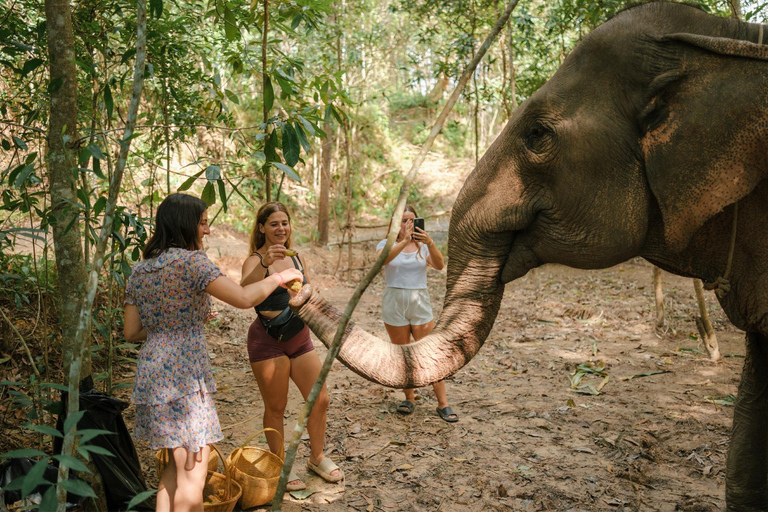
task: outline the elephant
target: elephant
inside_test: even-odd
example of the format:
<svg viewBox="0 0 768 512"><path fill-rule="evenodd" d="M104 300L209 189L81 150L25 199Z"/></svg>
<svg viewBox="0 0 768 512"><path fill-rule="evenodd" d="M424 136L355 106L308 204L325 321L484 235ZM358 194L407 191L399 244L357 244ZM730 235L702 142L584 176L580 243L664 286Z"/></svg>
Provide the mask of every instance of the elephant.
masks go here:
<svg viewBox="0 0 768 512"><path fill-rule="evenodd" d="M338 358L362 377L395 388L418 387L440 380L462 368L480 350L498 314L505 286L546 262L584 269L606 268L638 256L671 273L699 279L718 288L718 300L731 322L746 333L746 355L735 408L727 461L725 498L728 510L768 510L768 221L768 51L766 26L717 17L687 4L655 2L629 7L593 30L569 54L552 78L521 104L467 178L452 209L449 229L447 282L443 311L432 334L413 344L398 347L349 324ZM291 300L292 307L326 345L332 339L341 316L311 288L305 287Z"/></svg>

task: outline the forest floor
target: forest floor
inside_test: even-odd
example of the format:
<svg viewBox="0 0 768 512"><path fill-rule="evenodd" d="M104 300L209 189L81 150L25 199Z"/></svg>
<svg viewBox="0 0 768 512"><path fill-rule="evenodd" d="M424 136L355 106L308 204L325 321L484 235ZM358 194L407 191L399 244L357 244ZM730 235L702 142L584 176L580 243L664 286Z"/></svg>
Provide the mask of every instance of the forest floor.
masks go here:
<svg viewBox="0 0 768 512"><path fill-rule="evenodd" d="M310 473L305 476L309 497L286 495L283 510L372 511L556 510L695 511L721 510L724 506L725 462L733 410L732 403L744 359L743 334L729 323L710 292L706 296L724 360L710 363L698 338L694 321L697 309L692 280L664 274L667 327L656 329L651 265L639 259L603 271L583 271L546 265L507 287L499 316L483 348L469 364L447 380L449 400L461 419L449 425L435 414L436 400L430 387L418 389L415 413L403 417L394 411L403 393L365 381L336 361L327 382L331 398L328 414L327 453L347 475L341 484L329 484ZM217 302L218 318L206 329L219 392L215 398L226 438L220 445L225 456L261 428L263 405L246 356L246 332L255 315ZM310 267L312 281L329 301L343 310L355 286L333 275L339 252L309 246L298 248ZM241 263L248 250L246 236L215 226L206 243L210 257L232 278L239 281ZM379 313L384 281L380 275L364 295L352 320L372 333L386 337ZM441 312L446 274L430 270L430 292L436 316ZM291 386L285 420L286 432L291 432L303 402L297 388ZM154 454L139 442L138 449L149 483L155 486ZM305 474L308 445L303 441L294 466ZM321 361L328 351L313 337ZM583 388L576 392L570 383L580 375ZM131 406L125 414L130 429L133 422Z"/></svg>

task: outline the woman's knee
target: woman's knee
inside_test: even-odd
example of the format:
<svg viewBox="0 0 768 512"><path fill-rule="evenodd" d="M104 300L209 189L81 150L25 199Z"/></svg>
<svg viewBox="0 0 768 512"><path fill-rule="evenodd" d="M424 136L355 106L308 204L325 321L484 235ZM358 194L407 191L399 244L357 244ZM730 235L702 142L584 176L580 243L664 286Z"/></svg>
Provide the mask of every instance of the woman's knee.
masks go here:
<svg viewBox="0 0 768 512"><path fill-rule="evenodd" d="M282 418L284 416L285 410L287 406L287 396L283 399L277 399L273 397L268 400L265 399L264 412L265 416Z"/></svg>
<svg viewBox="0 0 768 512"><path fill-rule="evenodd" d="M329 395L326 389L324 387L318 396L317 400L313 409L313 413L316 410L325 412L328 408L330 401Z"/></svg>

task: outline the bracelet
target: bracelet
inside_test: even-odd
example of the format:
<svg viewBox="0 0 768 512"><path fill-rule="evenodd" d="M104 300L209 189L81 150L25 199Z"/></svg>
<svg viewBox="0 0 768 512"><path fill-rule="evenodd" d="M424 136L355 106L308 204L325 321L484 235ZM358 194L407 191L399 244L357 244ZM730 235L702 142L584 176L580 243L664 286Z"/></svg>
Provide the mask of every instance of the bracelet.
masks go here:
<svg viewBox="0 0 768 512"><path fill-rule="evenodd" d="M282 273L278 273L274 275L277 275L280 279L280 284L277 286L282 286L284 284L284 280L281 274Z"/></svg>

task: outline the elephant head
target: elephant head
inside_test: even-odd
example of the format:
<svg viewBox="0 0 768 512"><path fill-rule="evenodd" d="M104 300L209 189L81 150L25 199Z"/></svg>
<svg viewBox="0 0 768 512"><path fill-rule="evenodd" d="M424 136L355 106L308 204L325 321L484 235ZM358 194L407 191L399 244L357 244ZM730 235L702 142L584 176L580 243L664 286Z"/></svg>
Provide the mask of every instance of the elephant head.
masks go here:
<svg viewBox="0 0 768 512"><path fill-rule="evenodd" d="M768 47L759 45L762 27L712 16L686 4L654 3L626 9L585 37L570 54L553 77L521 105L465 182L453 209L450 223L447 289L443 311L433 333L416 343L398 347L351 326L339 356L350 369L375 382L404 389L441 380L466 364L482 346L497 315L505 284L546 262L558 263L580 268L604 268L641 255L672 271L712 281L725 270L730 232L730 222L716 220L728 214L728 206L755 195L768 173ZM324 342L331 341L339 317L322 299L306 290L292 301L298 313ZM692 243L704 234L723 238L717 252L691 254Z"/></svg>

